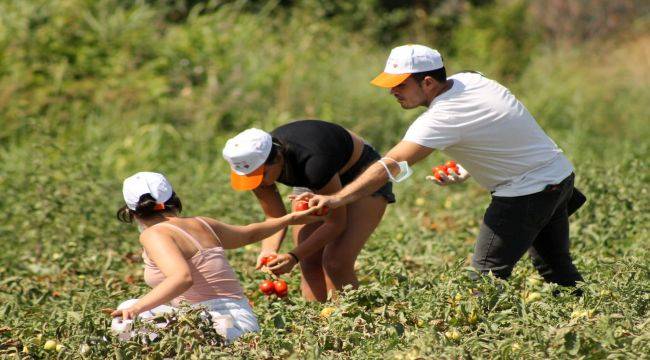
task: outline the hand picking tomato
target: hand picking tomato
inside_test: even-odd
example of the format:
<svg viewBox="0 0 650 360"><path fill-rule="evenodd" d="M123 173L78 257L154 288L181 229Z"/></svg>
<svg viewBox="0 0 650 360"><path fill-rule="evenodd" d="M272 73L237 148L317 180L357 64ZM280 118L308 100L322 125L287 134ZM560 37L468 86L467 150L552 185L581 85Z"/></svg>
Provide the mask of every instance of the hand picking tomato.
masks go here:
<svg viewBox="0 0 650 360"><path fill-rule="evenodd" d="M268 296L274 293L275 289L273 281L266 279L268 280L263 280L259 285L259 289L263 294Z"/></svg>
<svg viewBox="0 0 650 360"><path fill-rule="evenodd" d="M260 259L261 264L263 265L267 265L267 264L275 259L276 259L277 255L273 254L270 255L266 256L265 256Z"/></svg>
<svg viewBox="0 0 650 360"><path fill-rule="evenodd" d="M330 209L326 206L324 206L324 207L314 212L314 215L319 216L324 216L328 214L329 210Z"/></svg>
<svg viewBox="0 0 650 360"><path fill-rule="evenodd" d="M287 295L288 291L288 287L285 281L280 279L277 280L273 282L274 290L277 296L280 297L284 297Z"/></svg>
<svg viewBox="0 0 650 360"><path fill-rule="evenodd" d="M304 201L299 201L295 204L294 211L304 211L309 209L309 205L308 202Z"/></svg>
<svg viewBox="0 0 650 360"><path fill-rule="evenodd" d="M307 201L298 201L294 207L294 211L304 211L310 209L309 205ZM329 207L324 207L320 209L313 213L313 215L318 216L323 216L327 215L329 211Z"/></svg>

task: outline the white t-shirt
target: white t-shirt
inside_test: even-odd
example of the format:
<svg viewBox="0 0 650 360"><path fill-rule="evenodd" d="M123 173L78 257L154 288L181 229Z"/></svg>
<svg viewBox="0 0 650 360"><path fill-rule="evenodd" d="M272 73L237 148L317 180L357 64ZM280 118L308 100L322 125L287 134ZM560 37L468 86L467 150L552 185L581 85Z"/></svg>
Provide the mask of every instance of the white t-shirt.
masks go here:
<svg viewBox="0 0 650 360"><path fill-rule="evenodd" d="M541 191L549 184L556 184L568 176L573 172L573 167L560 148L548 137L525 107L511 93L508 89L496 82L476 73L465 72L451 76L454 85L447 91L435 98L427 111L418 117L409 128L403 140L416 143L423 146L441 150L457 161L475 178L478 183L498 196L512 197L526 195Z"/></svg>

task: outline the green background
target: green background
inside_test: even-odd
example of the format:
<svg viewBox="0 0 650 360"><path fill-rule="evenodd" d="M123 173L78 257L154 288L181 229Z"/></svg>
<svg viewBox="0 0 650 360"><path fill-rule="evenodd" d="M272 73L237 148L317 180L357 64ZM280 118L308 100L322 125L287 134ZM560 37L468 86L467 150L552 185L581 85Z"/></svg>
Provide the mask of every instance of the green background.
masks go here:
<svg viewBox="0 0 650 360"><path fill-rule="evenodd" d="M641 358L648 357L650 285L648 230L648 101L650 97L648 5L641 1L444 1L164 1L0 1L0 256L0 354L11 357L112 358L150 357L317 358ZM272 301L259 296L256 283L265 276L253 269L258 246L229 251L229 258L253 303L263 330L227 347L211 344L204 327L182 321L155 343L119 342L108 331L110 319L98 311L145 292L136 228L117 222L115 212L122 204L121 181L135 171L157 171L166 174L183 200L186 215L204 215L240 225L264 218L252 194L232 192L221 150L228 136L251 126L267 129L300 118L318 118L343 124L386 152L424 108L404 112L386 91L369 85L369 80L381 71L391 48L404 43L422 43L441 50L450 74L465 69L477 69L511 89L576 166L577 185L590 199L572 220L573 255L586 280L583 298L549 295L555 287L537 283L529 259L521 260L509 282L487 279L478 285L469 281L465 270L489 195L473 182L452 188L438 188L423 180L432 166L448 159L438 152L416 166L413 178L394 187L399 203L392 205L357 261L362 287L325 305L300 300L297 268L291 275L289 301ZM42 349L48 338L65 346L59 351ZM318 316L324 305L337 308L329 318Z"/></svg>

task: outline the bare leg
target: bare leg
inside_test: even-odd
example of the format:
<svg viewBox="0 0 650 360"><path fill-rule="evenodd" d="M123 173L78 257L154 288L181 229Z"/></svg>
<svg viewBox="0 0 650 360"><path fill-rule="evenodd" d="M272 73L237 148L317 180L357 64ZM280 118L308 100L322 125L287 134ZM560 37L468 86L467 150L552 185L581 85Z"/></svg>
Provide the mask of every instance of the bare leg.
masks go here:
<svg viewBox="0 0 650 360"><path fill-rule="evenodd" d="M347 205L347 228L340 237L327 244L324 250L323 257L323 266L328 279L328 290L340 290L346 285L351 285L356 288L358 285L358 280L354 270L354 265L357 257L367 240L374 231L380 222L385 212L387 202L385 198L381 196L369 196Z"/></svg>
<svg viewBox="0 0 650 360"><path fill-rule="evenodd" d="M321 249L315 253L300 260L301 278L301 289L303 297L309 301L325 301L327 297L327 290L325 276L322 263L323 250ZM294 226L292 230L293 234L294 244L296 245L307 239L322 223L320 222L311 224Z"/></svg>

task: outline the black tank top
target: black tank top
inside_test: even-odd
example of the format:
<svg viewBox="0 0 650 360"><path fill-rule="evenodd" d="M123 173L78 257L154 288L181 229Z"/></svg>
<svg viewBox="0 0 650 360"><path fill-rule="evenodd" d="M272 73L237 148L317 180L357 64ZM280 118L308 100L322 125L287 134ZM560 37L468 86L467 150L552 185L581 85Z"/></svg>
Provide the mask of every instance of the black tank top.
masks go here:
<svg viewBox="0 0 650 360"><path fill-rule="evenodd" d="M306 187L316 191L323 188L331 179L349 160L352 155L354 146L352 137L346 129L339 125L319 120L299 120L281 126L272 131L271 135L278 140L285 146L283 171L278 180L282 184L297 187Z"/></svg>

